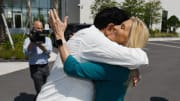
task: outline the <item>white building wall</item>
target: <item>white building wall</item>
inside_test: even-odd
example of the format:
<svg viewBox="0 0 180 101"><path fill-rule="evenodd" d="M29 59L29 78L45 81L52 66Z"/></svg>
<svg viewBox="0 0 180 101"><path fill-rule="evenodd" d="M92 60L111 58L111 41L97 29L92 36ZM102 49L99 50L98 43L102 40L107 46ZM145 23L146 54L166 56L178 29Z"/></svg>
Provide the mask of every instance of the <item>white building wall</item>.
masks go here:
<svg viewBox="0 0 180 101"><path fill-rule="evenodd" d="M88 24L92 24L93 22L93 18L91 12L90 6L94 3L94 0L80 0L80 5L79 3L80 9L80 22L81 24L85 23Z"/></svg>
<svg viewBox="0 0 180 101"><path fill-rule="evenodd" d="M90 6L96 1L94 0L80 0L80 5L79 3L80 11L80 23L92 24L93 22L93 18L91 13L91 9ZM114 1L120 2L124 1L122 0L116 0Z"/></svg>

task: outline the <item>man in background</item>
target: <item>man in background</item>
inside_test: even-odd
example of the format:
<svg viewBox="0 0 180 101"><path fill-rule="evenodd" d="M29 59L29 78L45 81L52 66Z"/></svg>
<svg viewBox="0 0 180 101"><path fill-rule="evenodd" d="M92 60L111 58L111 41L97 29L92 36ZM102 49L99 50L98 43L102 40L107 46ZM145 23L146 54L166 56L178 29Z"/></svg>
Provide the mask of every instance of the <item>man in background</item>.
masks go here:
<svg viewBox="0 0 180 101"><path fill-rule="evenodd" d="M31 77L33 80L36 92L36 96L40 91L42 86L46 81L49 74L49 70L48 61L49 56L52 50L52 43L50 38L46 37L46 36L43 32L43 27L42 22L38 21L34 21L33 26L33 30L32 28L30 35L29 33L29 37L26 38L24 42L23 49L24 54L28 57L28 60L30 69L30 73Z"/></svg>

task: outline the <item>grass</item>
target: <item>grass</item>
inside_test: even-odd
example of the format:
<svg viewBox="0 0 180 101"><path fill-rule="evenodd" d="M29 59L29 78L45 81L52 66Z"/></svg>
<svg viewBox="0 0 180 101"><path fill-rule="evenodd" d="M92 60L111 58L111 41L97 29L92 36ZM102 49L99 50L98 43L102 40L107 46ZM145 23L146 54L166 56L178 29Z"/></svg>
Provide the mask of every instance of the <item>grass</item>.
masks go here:
<svg viewBox="0 0 180 101"><path fill-rule="evenodd" d="M153 35L150 35L150 37L178 37L178 34L176 33L157 33Z"/></svg>
<svg viewBox="0 0 180 101"><path fill-rule="evenodd" d="M160 30L150 30L150 37L179 37L178 33L174 32L169 33L163 32L158 31Z"/></svg>

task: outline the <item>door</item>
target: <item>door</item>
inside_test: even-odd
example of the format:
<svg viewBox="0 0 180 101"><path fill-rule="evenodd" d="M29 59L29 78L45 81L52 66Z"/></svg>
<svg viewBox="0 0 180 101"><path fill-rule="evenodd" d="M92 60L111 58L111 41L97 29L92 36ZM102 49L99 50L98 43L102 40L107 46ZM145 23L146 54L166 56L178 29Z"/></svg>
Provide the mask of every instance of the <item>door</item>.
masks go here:
<svg viewBox="0 0 180 101"><path fill-rule="evenodd" d="M13 16L14 14L13 18L14 28L21 28L22 26L22 14L20 13L14 13Z"/></svg>

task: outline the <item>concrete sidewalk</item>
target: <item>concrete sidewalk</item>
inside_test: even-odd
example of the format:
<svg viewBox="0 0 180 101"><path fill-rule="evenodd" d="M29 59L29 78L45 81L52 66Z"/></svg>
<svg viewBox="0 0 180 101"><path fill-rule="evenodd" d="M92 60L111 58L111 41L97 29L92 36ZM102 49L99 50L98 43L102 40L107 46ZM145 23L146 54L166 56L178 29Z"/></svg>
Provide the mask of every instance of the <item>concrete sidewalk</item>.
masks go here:
<svg viewBox="0 0 180 101"><path fill-rule="evenodd" d="M3 75L17 71L18 71L28 68L29 66L28 62L0 62L0 76ZM49 62L53 62L56 58L57 54L53 52L50 54L50 56L49 60L48 58Z"/></svg>

